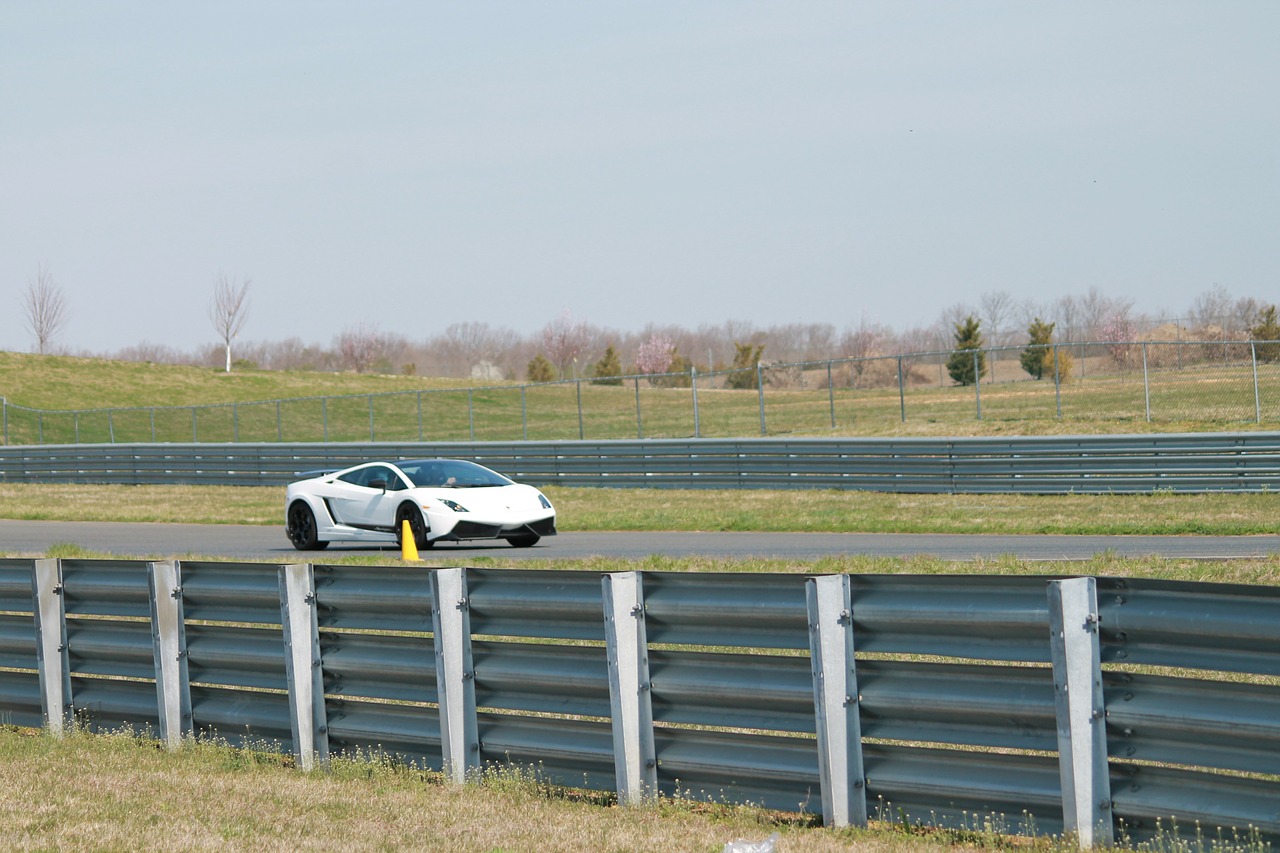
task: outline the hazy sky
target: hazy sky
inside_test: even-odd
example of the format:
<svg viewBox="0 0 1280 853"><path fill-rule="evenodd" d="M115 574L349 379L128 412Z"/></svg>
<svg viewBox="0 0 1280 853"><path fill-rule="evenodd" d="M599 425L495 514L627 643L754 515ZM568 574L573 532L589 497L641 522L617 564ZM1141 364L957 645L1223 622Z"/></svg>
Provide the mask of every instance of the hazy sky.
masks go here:
<svg viewBox="0 0 1280 853"><path fill-rule="evenodd" d="M145 341L191 350L218 339L207 314L217 272L252 279L250 317L241 338L326 343L358 321L419 341L463 320L534 332L566 308L594 324L635 331L650 322L694 326L725 321L930 324L944 307L997 289L1047 302L1094 286L1150 312L1180 311L1217 283L1236 295L1280 299L1280 3L1275 0L1050 2L856 2L608 2L25 2L0 0L0 349L31 350L22 294L42 262L63 289L71 316L59 343L71 350L111 351Z"/></svg>

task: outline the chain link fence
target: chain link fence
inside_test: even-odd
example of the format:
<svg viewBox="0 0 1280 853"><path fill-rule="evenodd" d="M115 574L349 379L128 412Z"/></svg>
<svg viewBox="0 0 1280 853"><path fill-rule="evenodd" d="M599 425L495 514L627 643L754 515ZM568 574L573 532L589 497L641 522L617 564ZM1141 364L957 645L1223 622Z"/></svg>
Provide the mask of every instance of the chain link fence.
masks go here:
<svg viewBox="0 0 1280 853"><path fill-rule="evenodd" d="M754 368L567 380L545 383L285 399L190 406L159 406L40 411L0 399L4 444L207 442L485 441L865 434L911 422L1072 420L1114 422L1118 431L1142 423L1238 426L1280 420L1280 342L1221 341L1079 343L911 353L891 356L757 364Z"/></svg>

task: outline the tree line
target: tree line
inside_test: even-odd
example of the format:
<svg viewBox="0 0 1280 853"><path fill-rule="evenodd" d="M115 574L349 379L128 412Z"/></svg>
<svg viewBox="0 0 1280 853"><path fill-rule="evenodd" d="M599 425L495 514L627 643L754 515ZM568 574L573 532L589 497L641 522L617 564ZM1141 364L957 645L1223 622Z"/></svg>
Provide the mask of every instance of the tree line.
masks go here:
<svg viewBox="0 0 1280 853"><path fill-rule="evenodd" d="M1000 290L984 292L975 303L959 302L945 308L933 322L900 330L864 319L842 329L830 323L797 323L760 326L736 319L690 328L676 324L649 324L638 330L619 330L596 325L566 309L531 335L477 321L458 322L423 340L413 340L363 320L347 326L326 345L293 337L272 341L243 341L239 339L250 313L250 279L218 273L213 278L207 314L218 340L187 351L145 342L108 353L75 352L58 343L69 316L68 303L46 264L39 265L24 294L23 310L36 351L157 363L200 365L223 369L305 370L413 374L487 381L592 378L603 381L626 374L673 374L667 381L677 384L692 369L702 372L736 370L728 379L729 387L754 387L757 362L797 362L844 358L870 358L917 352L952 352L947 366L954 381L970 385L984 370L983 347L1027 345L1021 364L1033 378L1069 374L1068 353L1053 344L1084 341L1127 343L1142 340L1279 340L1276 307L1251 297L1235 297L1219 285L1199 295L1182 317L1172 319L1136 312L1131 300L1114 298L1095 288L1048 302L1020 299ZM1258 357L1270 361L1280 357L1271 346Z"/></svg>

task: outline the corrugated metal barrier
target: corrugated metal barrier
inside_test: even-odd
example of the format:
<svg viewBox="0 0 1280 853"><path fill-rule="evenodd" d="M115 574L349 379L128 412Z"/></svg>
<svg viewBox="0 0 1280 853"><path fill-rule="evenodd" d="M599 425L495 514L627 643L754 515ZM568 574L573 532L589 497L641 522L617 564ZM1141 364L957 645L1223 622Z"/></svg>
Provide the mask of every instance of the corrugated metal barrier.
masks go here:
<svg viewBox="0 0 1280 853"><path fill-rule="evenodd" d="M440 455L470 458L519 480L542 486L711 488L838 489L912 493L1137 493L1164 490L1187 492L1255 492L1280 488L1280 432L1237 432L1223 433L1013 437L1001 438L681 439L675 440L421 443L280 444L276 443L55 445L0 447L0 481L147 484L284 485L306 470L343 468L363 461Z"/></svg>
<svg viewBox="0 0 1280 853"><path fill-rule="evenodd" d="M61 730L72 718L93 729L133 728L174 744L191 735L278 749L308 768L340 753L380 753L444 772L455 782L488 765L534 766L552 782L616 792L623 803L644 802L661 793L820 813L834 826L881 819L1030 833L1075 833L1085 846L1152 838L1160 821L1274 843L1280 830L1280 588L1111 578L629 573L97 560L5 559L0 564L0 709L8 723Z"/></svg>

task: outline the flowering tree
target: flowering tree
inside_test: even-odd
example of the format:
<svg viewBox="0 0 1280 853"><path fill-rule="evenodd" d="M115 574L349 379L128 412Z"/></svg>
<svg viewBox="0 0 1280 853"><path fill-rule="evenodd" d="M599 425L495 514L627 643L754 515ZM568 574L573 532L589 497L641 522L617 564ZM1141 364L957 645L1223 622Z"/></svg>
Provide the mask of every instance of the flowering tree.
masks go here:
<svg viewBox="0 0 1280 853"><path fill-rule="evenodd" d="M671 339L659 333L655 333L647 340L640 344L636 352L635 363L637 372L650 375L664 372L668 370L673 360L675 346Z"/></svg>
<svg viewBox="0 0 1280 853"><path fill-rule="evenodd" d="M357 373L362 373L374 364L384 351L384 342L375 325L362 321L358 325L344 329L337 339L339 353L343 365L352 369Z"/></svg>
<svg viewBox="0 0 1280 853"><path fill-rule="evenodd" d="M544 328L542 333L544 348L551 361L555 363L562 378L569 373L570 364L574 363L588 343L589 333L585 320L575 319L570 309L565 309L558 317Z"/></svg>
<svg viewBox="0 0 1280 853"><path fill-rule="evenodd" d="M1099 331L1101 336L1110 355L1117 364L1124 364L1132 349L1136 335L1136 327L1129 315L1128 305L1124 305L1108 315Z"/></svg>

